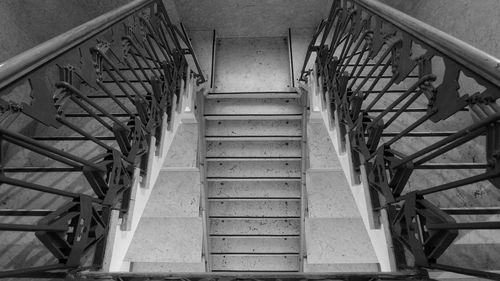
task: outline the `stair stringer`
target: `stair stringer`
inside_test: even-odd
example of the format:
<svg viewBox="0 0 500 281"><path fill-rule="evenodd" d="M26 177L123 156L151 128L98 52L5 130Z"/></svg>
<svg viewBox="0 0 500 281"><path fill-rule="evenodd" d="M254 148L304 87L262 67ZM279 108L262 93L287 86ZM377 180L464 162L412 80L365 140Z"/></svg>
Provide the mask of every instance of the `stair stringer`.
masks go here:
<svg viewBox="0 0 500 281"><path fill-rule="evenodd" d="M320 89L315 83L310 83L306 84L302 84L299 88L303 93L307 95L310 107L309 118L310 122L321 122L326 126L327 130L343 171L346 176L348 185L351 191L369 237L379 263L381 272L395 272L397 270L388 218L386 210L381 210L380 215L379 224L375 226L370 197L366 176L363 172L366 170L362 166L361 183L356 183L356 177L351 159L349 143L343 152L341 149L340 142L339 131L335 125L335 120L331 119L332 113L329 106L323 101ZM314 69L308 81L317 81Z"/></svg>
<svg viewBox="0 0 500 281"><path fill-rule="evenodd" d="M197 93L201 90L194 86L195 81L194 77L190 77L187 83L182 82L179 103L175 95L172 102L178 106L173 112L168 126L167 121L167 117L165 114L162 129L162 138L157 146L151 146L147 167L147 174L143 177L138 176L138 170L132 188L129 211L123 218L119 218L119 211L113 210L111 216L106 244L106 248L101 272L112 272L129 271L130 267L130 263L125 260L129 247L132 242L140 221L153 190L155 184L166 161L170 151L172 150L175 138L183 128L197 123L198 117L194 105L197 101ZM157 143L153 136L151 143Z"/></svg>

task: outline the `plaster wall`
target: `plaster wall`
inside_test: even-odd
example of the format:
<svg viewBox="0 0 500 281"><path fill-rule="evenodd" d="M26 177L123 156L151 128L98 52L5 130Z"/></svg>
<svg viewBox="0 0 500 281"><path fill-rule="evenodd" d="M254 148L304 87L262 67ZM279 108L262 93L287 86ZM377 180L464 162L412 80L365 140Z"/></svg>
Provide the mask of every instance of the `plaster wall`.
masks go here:
<svg viewBox="0 0 500 281"><path fill-rule="evenodd" d="M382 2L405 13L452 35L496 57L500 57L500 32L498 28L500 25L500 2L496 0L483 0L479 1L469 0L421 0L417 1L395 0L379 0Z"/></svg>
<svg viewBox="0 0 500 281"><path fill-rule="evenodd" d="M294 29L307 28L315 28L319 23L321 19L326 17L331 6L332 0L174 0L182 20L185 24L187 29L195 31L216 29L220 38L231 37L268 37L287 36L288 27Z"/></svg>

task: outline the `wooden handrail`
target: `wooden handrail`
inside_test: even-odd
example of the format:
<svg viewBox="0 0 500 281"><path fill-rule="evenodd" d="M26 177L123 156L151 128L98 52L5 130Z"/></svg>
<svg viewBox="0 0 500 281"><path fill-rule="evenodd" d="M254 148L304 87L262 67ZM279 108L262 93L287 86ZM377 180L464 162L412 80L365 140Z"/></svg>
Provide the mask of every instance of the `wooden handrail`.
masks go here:
<svg viewBox="0 0 500 281"><path fill-rule="evenodd" d="M500 88L500 60L460 40L446 33L393 8L376 0L353 0L356 4L399 28L426 44L435 49L464 67Z"/></svg>
<svg viewBox="0 0 500 281"><path fill-rule="evenodd" d="M53 38L8 60L0 64L0 89L1 89L25 76L31 72L65 53L80 44L129 16L138 10L157 1L158 0L135 0L127 4L113 10L83 24Z"/></svg>

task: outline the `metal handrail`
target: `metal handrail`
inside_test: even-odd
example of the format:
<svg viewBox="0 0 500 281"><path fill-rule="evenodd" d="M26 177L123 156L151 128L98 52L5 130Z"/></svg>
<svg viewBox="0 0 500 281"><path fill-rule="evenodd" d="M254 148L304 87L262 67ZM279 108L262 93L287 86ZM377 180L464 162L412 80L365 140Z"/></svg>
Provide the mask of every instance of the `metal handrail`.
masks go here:
<svg viewBox="0 0 500 281"><path fill-rule="evenodd" d="M355 0L354 2L361 7L374 14L395 25L402 30L416 37L420 41L447 55L452 59L459 63L464 67L472 71L476 74L486 79L500 88L500 59L496 58L485 52L432 26L410 16L379 1L373 0Z"/></svg>
<svg viewBox="0 0 500 281"><path fill-rule="evenodd" d="M161 1L155 0L135 0L131 2L106 13L55 37L20 54L0 64L0 89L4 88L27 75L31 72L49 62L59 57L68 51L126 18L136 11L154 3L159 3L161 9L165 11L169 24L172 24ZM192 53L201 83L206 81L197 60L196 56Z"/></svg>

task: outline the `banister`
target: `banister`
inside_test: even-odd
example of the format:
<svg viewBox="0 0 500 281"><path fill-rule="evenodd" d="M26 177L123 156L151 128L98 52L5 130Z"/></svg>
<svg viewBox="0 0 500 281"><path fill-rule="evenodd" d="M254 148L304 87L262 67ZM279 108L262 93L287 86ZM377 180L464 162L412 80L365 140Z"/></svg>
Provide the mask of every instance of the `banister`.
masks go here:
<svg viewBox="0 0 500 281"><path fill-rule="evenodd" d="M62 55L88 39L96 35L129 16L139 9L143 8L153 3L158 0L135 0L127 4L117 8L55 37L16 56L0 64L0 90L21 78L50 61Z"/></svg>
<svg viewBox="0 0 500 281"><path fill-rule="evenodd" d="M167 12L161 1L155 0L135 0L127 4L117 8L98 17L59 35L12 58L0 64L0 89L2 89L40 67L58 57L82 43L131 15L136 11L156 2L160 5L160 9L167 15L168 24L172 24L168 18ZM193 58L200 78L200 82L206 81L197 60L193 52ZM189 43L186 44L190 47Z"/></svg>
<svg viewBox="0 0 500 281"><path fill-rule="evenodd" d="M370 12L380 17L408 33L413 35L416 39L425 43L472 71L481 76L496 86L500 87L500 60L474 47L469 44L417 19L413 18L398 10L376 0L354 0L352 1Z"/></svg>
<svg viewBox="0 0 500 281"><path fill-rule="evenodd" d="M347 153L351 166L351 177L362 181L366 191L365 198L371 228L390 228L397 249L406 251L413 256L411 262L400 257L402 264L415 268L442 270L496 280L500 278L493 265L463 264L460 257L453 256L452 249L463 229L500 229L500 220L486 221L479 214L492 212L484 208L497 207L498 202L475 196L473 188L483 188L492 194L500 194L500 147L499 134L500 60L428 25L374 0L336 0L325 25L323 22L314 34L307 53L300 79L308 84L309 94L317 103L315 108L323 108L325 121L334 124L333 134L337 137L339 150ZM466 258L470 261L484 257L492 260L496 258L478 249L469 249ZM311 70L305 71L312 52L317 54ZM386 211L390 222L382 224L376 219ZM466 209L461 203L457 194L468 200ZM414 53L414 43L424 50L419 54ZM440 59L443 63L437 67L432 59ZM452 216L466 214L470 217L459 219ZM470 121L464 118L467 111L470 115ZM310 74L305 80L303 74Z"/></svg>

